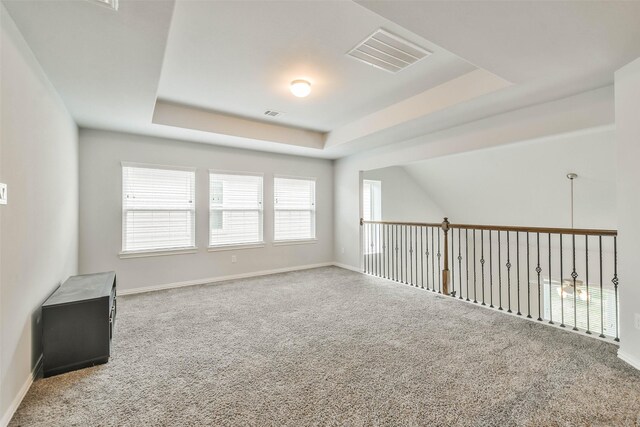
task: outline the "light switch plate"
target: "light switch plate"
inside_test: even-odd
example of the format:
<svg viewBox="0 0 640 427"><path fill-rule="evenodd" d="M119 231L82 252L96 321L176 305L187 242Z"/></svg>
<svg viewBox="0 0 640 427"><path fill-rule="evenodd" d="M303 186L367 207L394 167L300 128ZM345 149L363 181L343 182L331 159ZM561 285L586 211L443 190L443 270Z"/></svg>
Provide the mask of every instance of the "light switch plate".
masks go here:
<svg viewBox="0 0 640 427"><path fill-rule="evenodd" d="M640 313L635 313L634 325L636 329L640 330Z"/></svg>
<svg viewBox="0 0 640 427"><path fill-rule="evenodd" d="M6 205L7 203L7 185L3 183L0 183L0 205Z"/></svg>

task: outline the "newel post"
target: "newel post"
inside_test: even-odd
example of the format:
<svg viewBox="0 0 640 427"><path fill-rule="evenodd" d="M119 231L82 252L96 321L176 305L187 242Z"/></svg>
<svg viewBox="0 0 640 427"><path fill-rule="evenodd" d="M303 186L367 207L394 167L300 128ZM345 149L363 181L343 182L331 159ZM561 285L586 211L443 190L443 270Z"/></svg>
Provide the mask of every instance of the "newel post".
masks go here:
<svg viewBox="0 0 640 427"><path fill-rule="evenodd" d="M444 233L444 265L442 273L442 293L445 295L449 295L449 284L450 280L449 261L448 238L448 233L450 224L447 217L445 217L442 223L441 227Z"/></svg>

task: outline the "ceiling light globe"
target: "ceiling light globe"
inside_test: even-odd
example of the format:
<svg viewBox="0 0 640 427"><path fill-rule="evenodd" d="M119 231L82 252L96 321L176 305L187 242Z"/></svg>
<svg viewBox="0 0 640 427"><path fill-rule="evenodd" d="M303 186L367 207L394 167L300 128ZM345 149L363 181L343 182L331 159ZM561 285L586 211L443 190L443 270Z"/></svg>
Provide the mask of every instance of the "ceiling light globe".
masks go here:
<svg viewBox="0 0 640 427"><path fill-rule="evenodd" d="M291 82L290 89L293 95L297 97L304 97L308 96L311 91L311 83L305 80L295 80Z"/></svg>

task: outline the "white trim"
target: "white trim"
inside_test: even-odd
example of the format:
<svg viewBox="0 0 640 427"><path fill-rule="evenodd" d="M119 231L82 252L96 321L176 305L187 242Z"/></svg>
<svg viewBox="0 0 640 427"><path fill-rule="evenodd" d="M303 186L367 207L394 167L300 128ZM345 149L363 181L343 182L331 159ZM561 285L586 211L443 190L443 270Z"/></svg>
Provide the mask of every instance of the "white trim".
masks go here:
<svg viewBox="0 0 640 427"><path fill-rule="evenodd" d="M258 242L254 243L240 244L218 245L208 246L208 252L226 251L233 250L253 249L256 248L263 248L266 246L265 242Z"/></svg>
<svg viewBox="0 0 640 427"><path fill-rule="evenodd" d="M312 238L310 239L288 240L281 240L272 242L272 245L275 246L298 245L303 244L314 244L318 242L318 238Z"/></svg>
<svg viewBox="0 0 640 427"><path fill-rule="evenodd" d="M5 412L0 420L0 427L7 427L21 403L24 398L32 385L41 366L42 362L42 356L41 354L32 371L28 376L25 382Z"/></svg>
<svg viewBox="0 0 640 427"><path fill-rule="evenodd" d="M619 349L617 353L618 358L622 360L638 370L640 370L640 359L637 358L629 354L624 352L620 349Z"/></svg>
<svg viewBox="0 0 640 427"><path fill-rule="evenodd" d="M297 180L305 180L317 182L317 177L309 176L300 176L292 175L278 174L274 174L273 176L274 180L276 178L290 179Z"/></svg>
<svg viewBox="0 0 640 427"><path fill-rule="evenodd" d="M123 259L148 257L161 256L172 255L189 254L198 253L198 247L188 247L186 248L180 248L158 249L142 251L123 251L119 253L119 258Z"/></svg>
<svg viewBox="0 0 640 427"><path fill-rule="evenodd" d="M173 165L164 165L141 163L135 162L121 161L121 167L127 167L144 168L151 169L172 170L176 170L183 171L194 172L198 169L196 167Z"/></svg>
<svg viewBox="0 0 640 427"><path fill-rule="evenodd" d="M340 268L352 271L359 273L363 273L359 268L355 267L345 264L334 262L333 265Z"/></svg>
<svg viewBox="0 0 640 427"><path fill-rule="evenodd" d="M128 295L156 291L177 288L196 285L200 285L232 280L256 277L281 273L318 268L322 267L333 266L333 262L322 263L305 265L268 270L264 270L255 272L207 278L181 282L177 282L160 285L135 288L132 289L118 290L118 295Z"/></svg>
<svg viewBox="0 0 640 427"><path fill-rule="evenodd" d="M263 179L265 175L263 172L259 172L237 171L227 170L217 169L208 169L209 174L231 175L250 176L256 176L263 177Z"/></svg>

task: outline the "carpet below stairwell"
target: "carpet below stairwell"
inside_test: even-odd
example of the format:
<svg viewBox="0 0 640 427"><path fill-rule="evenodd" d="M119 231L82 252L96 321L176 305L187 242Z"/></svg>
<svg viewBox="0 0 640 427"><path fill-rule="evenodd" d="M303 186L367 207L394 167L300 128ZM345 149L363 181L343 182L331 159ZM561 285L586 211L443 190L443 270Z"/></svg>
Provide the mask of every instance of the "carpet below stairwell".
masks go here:
<svg viewBox="0 0 640 427"><path fill-rule="evenodd" d="M600 425L605 426L640 425L640 373L616 357L616 346L399 284L334 267L329 267L121 297L110 363L34 382L11 422L10 426L510 426Z"/></svg>

